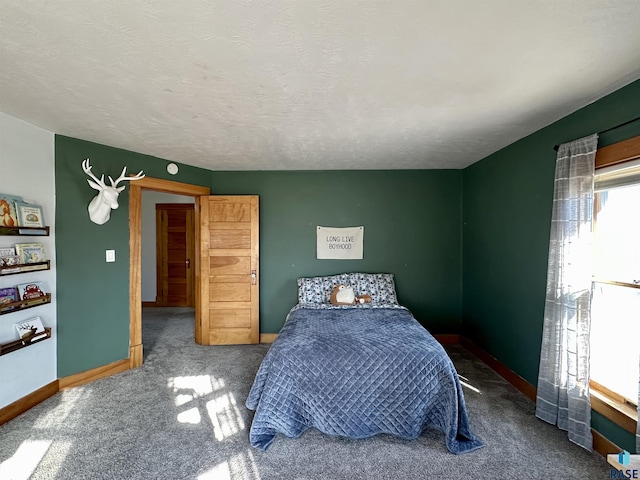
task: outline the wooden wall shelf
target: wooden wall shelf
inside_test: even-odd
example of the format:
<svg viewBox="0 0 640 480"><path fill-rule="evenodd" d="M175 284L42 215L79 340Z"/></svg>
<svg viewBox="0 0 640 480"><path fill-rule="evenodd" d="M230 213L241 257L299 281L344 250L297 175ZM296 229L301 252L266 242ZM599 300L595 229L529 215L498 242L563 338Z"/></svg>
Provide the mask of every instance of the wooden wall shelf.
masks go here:
<svg viewBox="0 0 640 480"><path fill-rule="evenodd" d="M49 236L50 232L50 226L40 227L18 227L20 226L12 227L0 226L0 235L27 236Z"/></svg>
<svg viewBox="0 0 640 480"><path fill-rule="evenodd" d="M11 313L23 310L41 305L46 304L51 302L51 294L49 293L44 296L39 298L6 303L0 305L0 315Z"/></svg>
<svg viewBox="0 0 640 480"><path fill-rule="evenodd" d="M13 352L51 338L51 328L45 326L46 336L41 336L30 342L26 343L21 340L17 340L3 344L0 344L0 356Z"/></svg>
<svg viewBox="0 0 640 480"><path fill-rule="evenodd" d="M33 271L50 270L50 261L48 260L46 261L27 264L23 264L11 266L0 267L0 276L10 275L24 273Z"/></svg>

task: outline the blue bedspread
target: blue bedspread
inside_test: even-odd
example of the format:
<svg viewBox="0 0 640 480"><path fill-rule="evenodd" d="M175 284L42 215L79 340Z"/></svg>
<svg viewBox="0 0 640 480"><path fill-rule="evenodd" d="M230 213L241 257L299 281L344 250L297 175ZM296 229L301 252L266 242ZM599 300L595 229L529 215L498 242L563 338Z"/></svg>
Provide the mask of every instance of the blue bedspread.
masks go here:
<svg viewBox="0 0 640 480"><path fill-rule="evenodd" d="M250 432L250 442L255 447L266 451L278 432L295 439L311 426L327 434L356 438L368 437L381 433L393 434L405 439L415 439L429 426L445 432L447 449L456 454L472 451L484 445L470 431L462 390L455 368L441 345L403 308L366 308L362 306L337 308L305 308L298 305L292 309L283 328L262 362L245 405L255 413Z"/></svg>

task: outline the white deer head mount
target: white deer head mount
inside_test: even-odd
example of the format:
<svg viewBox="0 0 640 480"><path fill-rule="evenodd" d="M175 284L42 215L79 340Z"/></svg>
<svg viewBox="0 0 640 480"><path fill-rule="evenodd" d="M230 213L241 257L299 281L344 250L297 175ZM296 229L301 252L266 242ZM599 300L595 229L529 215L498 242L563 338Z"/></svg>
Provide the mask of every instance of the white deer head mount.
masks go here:
<svg viewBox="0 0 640 480"><path fill-rule="evenodd" d="M83 170L93 181L88 179L88 184L94 189L99 191L99 194L94 197L88 206L89 219L100 226L109 220L111 210L118 208L118 199L119 193L125 189L125 186L117 187L118 183L125 180L139 180L145 176L142 170L137 175L129 177L125 177L127 166L124 167L121 174L115 181L109 176L111 186L107 186L104 182L104 173L99 180L91 171L92 167L89 163L88 158L83 161L82 166Z"/></svg>

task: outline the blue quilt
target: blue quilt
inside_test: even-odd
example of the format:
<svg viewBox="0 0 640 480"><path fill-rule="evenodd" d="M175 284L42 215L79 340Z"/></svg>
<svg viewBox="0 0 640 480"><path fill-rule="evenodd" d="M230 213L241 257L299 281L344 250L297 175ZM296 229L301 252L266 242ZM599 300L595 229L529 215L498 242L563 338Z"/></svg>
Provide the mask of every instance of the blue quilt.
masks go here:
<svg viewBox="0 0 640 480"><path fill-rule="evenodd" d="M447 449L456 454L472 451L483 446L482 442L471 433L462 390L455 368L443 348L413 317L406 308L365 308L361 305L355 307L325 308L298 305L292 309L283 328L262 362L245 405L255 412L250 431L250 442L255 447L266 451L278 432L295 439L311 426L327 434L355 438L365 438L381 433L393 434L404 439L415 439L428 427L444 431Z"/></svg>

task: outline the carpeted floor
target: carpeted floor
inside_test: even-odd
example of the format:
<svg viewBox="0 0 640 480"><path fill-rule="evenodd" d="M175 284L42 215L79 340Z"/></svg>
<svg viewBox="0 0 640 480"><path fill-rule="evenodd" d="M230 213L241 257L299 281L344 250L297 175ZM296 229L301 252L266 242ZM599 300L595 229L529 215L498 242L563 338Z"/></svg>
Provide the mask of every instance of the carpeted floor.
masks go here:
<svg viewBox="0 0 640 480"><path fill-rule="evenodd" d="M580 448L567 441L566 434L534 417L534 404L460 346L447 348L461 376L466 378L465 394L472 430L486 442L486 448L464 455L454 456L445 449L443 433L430 430L414 441L405 441L386 435L360 440L331 437L312 429L295 440L279 435L266 453L250 447L247 436L252 414L243 404L268 345L203 347L193 343L193 309L151 309L144 310L143 333L145 360L143 367L60 393L0 427L0 479L279 479L553 479L608 479L610 470L603 458Z"/></svg>

